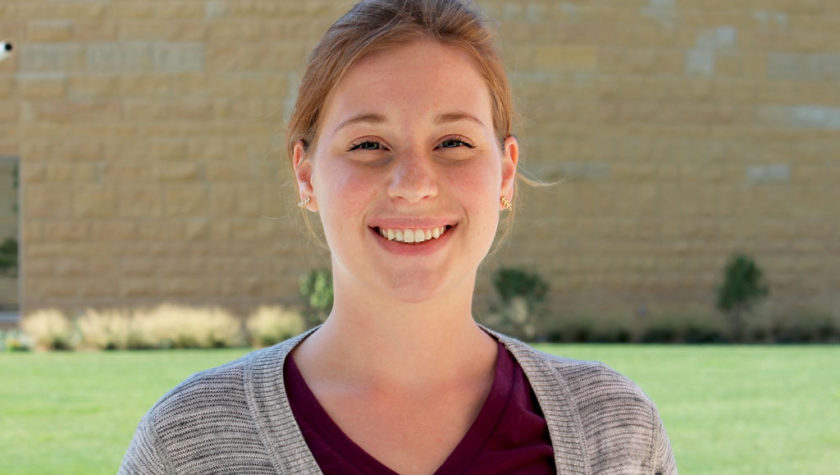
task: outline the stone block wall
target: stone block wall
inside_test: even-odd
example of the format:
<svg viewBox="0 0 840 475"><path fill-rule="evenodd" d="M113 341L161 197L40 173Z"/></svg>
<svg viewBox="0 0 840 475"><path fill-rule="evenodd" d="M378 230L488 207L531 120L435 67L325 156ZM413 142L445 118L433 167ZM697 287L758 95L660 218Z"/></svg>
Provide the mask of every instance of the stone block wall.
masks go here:
<svg viewBox="0 0 840 475"><path fill-rule="evenodd" d="M477 297L484 303L492 297L487 274L502 264L536 269L551 281L551 307L558 312L635 312L641 309L713 311L715 290L725 261L735 250L750 253L766 271L775 303L782 306L803 306L833 311L840 303L840 5L832 0L630 0L509 1L485 0L478 3L496 20L522 120L516 131L523 146L523 165L539 178L560 183L548 189L524 190L512 238L483 266ZM5 0L0 3L0 38L15 42L17 54L0 65L0 155L18 157L21 165L22 304L26 310L51 305L73 310L91 306L139 306L165 301L221 305L240 311L265 302L294 302L300 274L329 262L304 231L297 217L282 136L306 55L328 25L350 6L350 1L222 0Z"/></svg>

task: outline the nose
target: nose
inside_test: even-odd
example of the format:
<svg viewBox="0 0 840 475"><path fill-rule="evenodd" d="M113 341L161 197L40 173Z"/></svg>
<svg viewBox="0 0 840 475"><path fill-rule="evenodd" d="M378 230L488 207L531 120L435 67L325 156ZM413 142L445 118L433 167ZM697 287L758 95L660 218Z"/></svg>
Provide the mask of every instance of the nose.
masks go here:
<svg viewBox="0 0 840 475"><path fill-rule="evenodd" d="M397 158L393 166L391 177L388 187L388 194L391 198L404 200L411 203L415 203L436 196L438 190L436 177L431 158L418 153L407 153Z"/></svg>

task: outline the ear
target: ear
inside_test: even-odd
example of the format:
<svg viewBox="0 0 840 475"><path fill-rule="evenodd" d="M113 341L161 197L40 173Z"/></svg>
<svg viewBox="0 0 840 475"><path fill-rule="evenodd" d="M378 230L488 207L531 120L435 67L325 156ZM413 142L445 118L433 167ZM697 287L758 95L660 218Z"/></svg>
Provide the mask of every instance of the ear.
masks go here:
<svg viewBox="0 0 840 475"><path fill-rule="evenodd" d="M308 197L310 200L306 208L314 212L318 210L313 188L312 183L312 161L306 157L306 149L303 141L299 140L294 144L292 160L300 201Z"/></svg>
<svg viewBox="0 0 840 475"><path fill-rule="evenodd" d="M512 201L513 197L519 153L518 142L514 136L509 136L504 140L502 162L502 176L501 191L500 195Z"/></svg>

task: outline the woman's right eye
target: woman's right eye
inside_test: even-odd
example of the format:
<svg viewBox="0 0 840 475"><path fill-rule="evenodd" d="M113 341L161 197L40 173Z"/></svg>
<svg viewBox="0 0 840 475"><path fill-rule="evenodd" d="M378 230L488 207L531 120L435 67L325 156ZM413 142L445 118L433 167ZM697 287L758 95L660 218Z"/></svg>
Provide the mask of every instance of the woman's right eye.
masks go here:
<svg viewBox="0 0 840 475"><path fill-rule="evenodd" d="M361 142L353 144L349 149L349 151L360 150L372 151L385 149L379 142L367 140Z"/></svg>

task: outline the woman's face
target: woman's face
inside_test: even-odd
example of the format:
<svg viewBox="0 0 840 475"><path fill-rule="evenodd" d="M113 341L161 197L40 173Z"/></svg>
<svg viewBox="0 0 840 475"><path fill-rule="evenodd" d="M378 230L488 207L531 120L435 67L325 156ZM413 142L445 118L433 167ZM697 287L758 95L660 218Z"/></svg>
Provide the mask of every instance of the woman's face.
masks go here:
<svg viewBox="0 0 840 475"><path fill-rule="evenodd" d="M301 143L295 146L293 161L301 195L312 198L308 208L319 212L332 258L336 292L347 289L394 297L402 301L419 302L450 292L472 291L477 268L491 246L498 223L501 195L511 200L518 152L516 141L511 136L501 147L494 132L490 91L470 56L457 49L429 39L371 54L357 61L338 84L325 105L315 143L305 152Z"/></svg>

